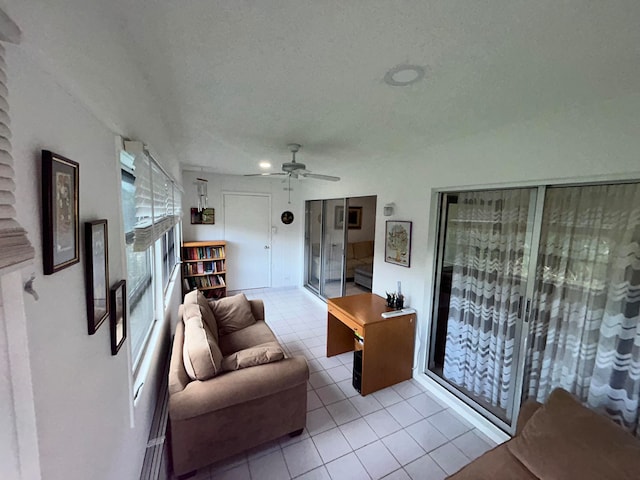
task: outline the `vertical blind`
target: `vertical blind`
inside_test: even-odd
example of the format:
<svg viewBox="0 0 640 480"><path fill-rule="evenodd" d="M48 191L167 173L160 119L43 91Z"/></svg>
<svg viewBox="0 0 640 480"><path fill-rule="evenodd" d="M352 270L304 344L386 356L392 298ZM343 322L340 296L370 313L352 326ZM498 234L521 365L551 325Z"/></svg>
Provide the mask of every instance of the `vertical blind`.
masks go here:
<svg viewBox="0 0 640 480"><path fill-rule="evenodd" d="M125 141L125 150L134 158L132 168L134 177L136 221L134 227L134 251L139 252L145 251L159 238L181 219L181 192L179 186L168 177L153 158L149 154L144 145L137 141Z"/></svg>
<svg viewBox="0 0 640 480"><path fill-rule="evenodd" d="M5 56L5 48L0 44L0 269L6 268L34 258L34 250L27 237L27 233L16 220L15 201L15 187L13 161L11 154L9 108L7 100L8 95Z"/></svg>

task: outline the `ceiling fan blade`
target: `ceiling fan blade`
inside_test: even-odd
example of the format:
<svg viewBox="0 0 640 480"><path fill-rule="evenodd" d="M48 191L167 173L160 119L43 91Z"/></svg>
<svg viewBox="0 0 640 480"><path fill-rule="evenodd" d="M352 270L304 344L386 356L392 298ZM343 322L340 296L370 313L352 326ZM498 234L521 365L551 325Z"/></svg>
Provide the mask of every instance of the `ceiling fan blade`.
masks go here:
<svg viewBox="0 0 640 480"><path fill-rule="evenodd" d="M324 175L318 174L308 173L299 174L303 177L322 180L333 181L340 181L340 177Z"/></svg>
<svg viewBox="0 0 640 480"><path fill-rule="evenodd" d="M263 173L259 174L246 174L243 176L284 176L289 175L286 173Z"/></svg>

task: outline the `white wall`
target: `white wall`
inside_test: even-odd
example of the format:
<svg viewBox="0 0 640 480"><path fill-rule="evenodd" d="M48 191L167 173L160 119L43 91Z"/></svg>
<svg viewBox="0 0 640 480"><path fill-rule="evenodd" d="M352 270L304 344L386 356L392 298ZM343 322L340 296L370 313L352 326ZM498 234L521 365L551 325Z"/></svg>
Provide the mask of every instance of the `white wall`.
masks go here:
<svg viewBox="0 0 640 480"><path fill-rule="evenodd" d="M118 160L115 147L115 134L143 140L156 150L165 167L179 179L180 172L166 140L168 136L154 109L141 76L127 56L126 44L117 27L96 2L60 1L48 2L8 1L5 10L23 30L23 42L18 46L7 46L8 81L16 177L17 217L28 233L37 254L32 269L36 278L34 286L40 296L38 301L28 295L24 296L40 462L43 479L134 479L140 474L155 396L159 360L167 346L167 327L160 331L164 336L154 352L146 384L134 413L135 427L131 429L129 372L130 368L124 348L117 356L111 356L109 327L106 321L93 337L87 334L84 277L84 254L81 247L81 263L49 276L42 274L40 178L41 149L49 149L80 163L80 222L106 218L109 224L109 272L111 285L125 276L122 267L123 246L120 229ZM175 299L169 305L170 313L175 313L177 306Z"/></svg>
<svg viewBox="0 0 640 480"><path fill-rule="evenodd" d="M292 180L291 204L288 203L288 192L284 190L285 185L279 177L274 178L215 175L211 173L184 171L182 175L185 192L183 199L183 241L234 240L225 237L223 198L223 193L261 193L271 195L271 223L272 227L271 243L272 287L300 285L302 280L302 268L301 257L303 249L302 243L304 228L304 205L298 200L301 187L297 181ZM215 225L190 225L190 208L197 206L197 201L195 181L197 177L208 179L208 206L215 209ZM286 225L281 222L281 213L288 210L295 214L293 223Z"/></svg>
<svg viewBox="0 0 640 480"><path fill-rule="evenodd" d="M604 175L614 178L640 178L640 95L630 95L567 111L558 112L428 149L420 158L375 158L365 167L348 167L328 173L341 176L343 180L334 184L307 182L300 200L377 194L377 212L373 291L381 295L387 290L394 292L399 279L409 305L418 309L419 329L422 335L418 345L423 349L431 307L432 270L435 239L433 189L463 186L512 185L593 179ZM384 263L384 236L385 220L413 220L411 268ZM391 202L397 204L392 217L383 217L383 205ZM419 369L423 370L424 350L419 353Z"/></svg>

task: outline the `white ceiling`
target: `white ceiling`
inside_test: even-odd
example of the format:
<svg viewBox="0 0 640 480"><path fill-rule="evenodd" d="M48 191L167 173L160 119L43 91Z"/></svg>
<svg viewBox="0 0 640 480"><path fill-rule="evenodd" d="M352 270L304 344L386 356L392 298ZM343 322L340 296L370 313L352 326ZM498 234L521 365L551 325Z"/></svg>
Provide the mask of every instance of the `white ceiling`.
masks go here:
<svg viewBox="0 0 640 480"><path fill-rule="evenodd" d="M405 156L420 157L427 147L548 112L640 91L640 1L553 0L461 1L449 0L383 1L307 0L187 0L118 0L117 5L126 19L134 53L154 92L163 101L161 107L184 165L204 166L217 173L257 173L259 160L271 159L276 168L290 158L285 144L292 142L304 144L299 159L316 173L331 174L334 162L366 162L374 158L393 160ZM390 87L381 80L388 69L404 62L427 67L425 80L408 87Z"/></svg>

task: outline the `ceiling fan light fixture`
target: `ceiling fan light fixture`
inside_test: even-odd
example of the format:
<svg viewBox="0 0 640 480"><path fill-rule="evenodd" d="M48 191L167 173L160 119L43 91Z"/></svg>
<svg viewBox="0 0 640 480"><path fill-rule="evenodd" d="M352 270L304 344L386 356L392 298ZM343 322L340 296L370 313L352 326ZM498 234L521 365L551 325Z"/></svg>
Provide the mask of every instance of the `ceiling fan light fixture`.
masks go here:
<svg viewBox="0 0 640 480"><path fill-rule="evenodd" d="M292 156L291 162L286 162L281 165L282 172L266 172L254 174L247 174L244 176L286 176L289 183L292 177L295 179L310 178L329 181L339 181L340 177L331 176L327 175L315 174L306 169L306 165L296 161L296 153L303 147L299 144L292 143L287 145Z"/></svg>
<svg viewBox="0 0 640 480"><path fill-rule="evenodd" d="M424 78L426 72L424 67L417 65L403 64L392 68L385 74L384 79L385 83L391 86L407 86L418 82Z"/></svg>

